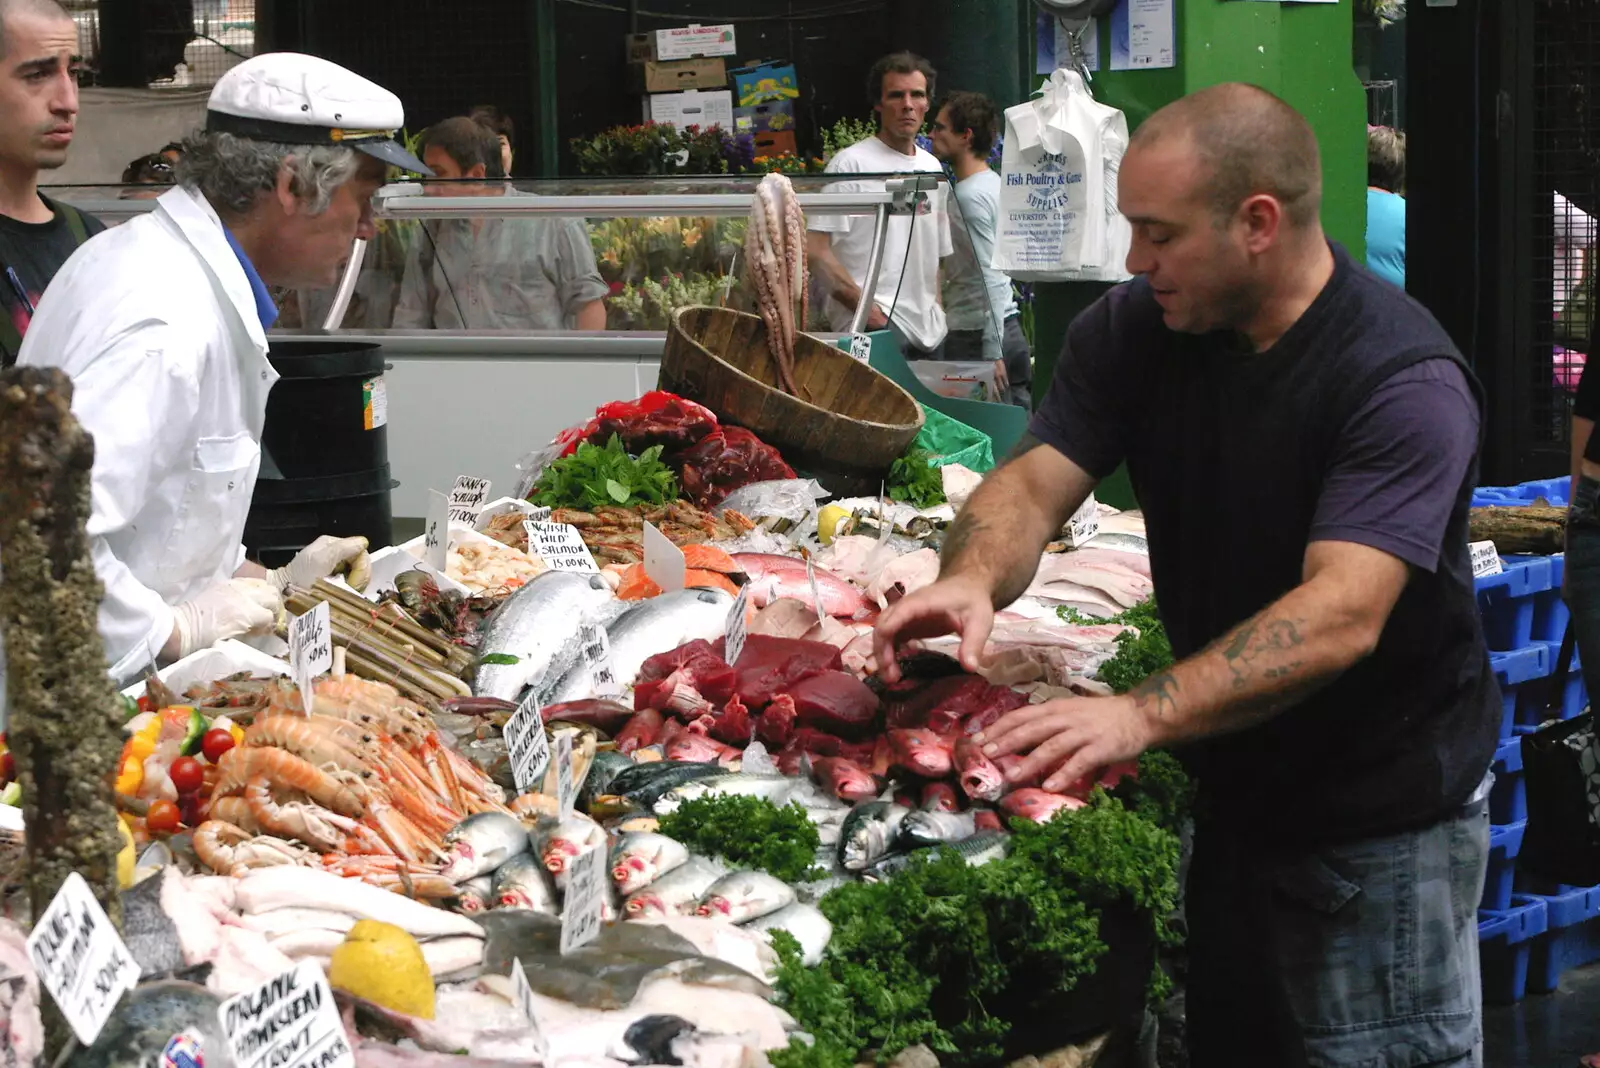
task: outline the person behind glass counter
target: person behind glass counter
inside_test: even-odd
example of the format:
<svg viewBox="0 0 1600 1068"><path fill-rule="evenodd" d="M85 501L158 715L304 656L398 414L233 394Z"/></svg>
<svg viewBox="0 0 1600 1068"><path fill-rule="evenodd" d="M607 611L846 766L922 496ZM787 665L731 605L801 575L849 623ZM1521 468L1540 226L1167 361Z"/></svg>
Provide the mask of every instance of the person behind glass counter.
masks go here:
<svg viewBox="0 0 1600 1068"><path fill-rule="evenodd" d="M499 219L448 219L422 224L410 247L393 324L396 329L477 329L529 331L604 330L606 315L603 299L610 289L600 275L582 219L531 217ZM423 133L423 158L440 179L478 179L503 177L500 144L493 131L469 117L443 120ZM524 196L500 183L489 182L477 185L429 185L431 195Z"/></svg>
<svg viewBox="0 0 1600 1068"><path fill-rule="evenodd" d="M496 136L500 146L503 174L509 178L513 173L515 128L513 121L497 105L476 105L469 113L469 117L490 129Z"/></svg>
<svg viewBox="0 0 1600 1068"><path fill-rule="evenodd" d="M1370 270L1399 287L1405 288L1406 228L1406 203L1404 199L1406 138L1404 133L1389 127L1368 126L1367 265Z"/></svg>

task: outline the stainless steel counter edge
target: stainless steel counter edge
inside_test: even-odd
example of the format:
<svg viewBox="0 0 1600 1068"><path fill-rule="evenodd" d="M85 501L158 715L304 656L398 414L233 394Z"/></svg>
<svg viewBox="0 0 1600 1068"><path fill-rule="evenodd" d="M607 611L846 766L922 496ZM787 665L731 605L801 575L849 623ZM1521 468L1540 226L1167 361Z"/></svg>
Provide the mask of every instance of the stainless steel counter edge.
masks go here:
<svg viewBox="0 0 1600 1068"><path fill-rule="evenodd" d="M551 332L516 334L497 334L463 331L397 331L387 332L283 330L269 333L269 342L275 338L325 338L381 345L386 356L399 358L468 357L474 359L505 360L572 356L586 359L632 362L640 358L659 359L664 349L666 332ZM831 343L845 335L815 332L813 336Z"/></svg>

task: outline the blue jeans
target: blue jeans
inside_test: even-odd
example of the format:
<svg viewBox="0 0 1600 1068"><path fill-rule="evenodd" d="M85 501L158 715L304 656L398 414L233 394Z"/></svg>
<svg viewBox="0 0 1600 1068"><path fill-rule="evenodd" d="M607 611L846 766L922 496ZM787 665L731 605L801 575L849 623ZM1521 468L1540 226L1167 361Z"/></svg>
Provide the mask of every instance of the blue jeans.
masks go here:
<svg viewBox="0 0 1600 1068"><path fill-rule="evenodd" d="M1566 598L1571 614L1576 649L1587 689L1592 699L1600 693L1600 482L1586 477L1580 477L1568 512L1565 566L1565 584Z"/></svg>
<svg viewBox="0 0 1600 1068"><path fill-rule="evenodd" d="M1227 828L1207 824L1197 828L1186 896L1190 966L1186 990L1188 1043L1192 1068L1417 1068L1422 1065L1482 1068L1481 1009L1476 914L1486 871L1489 825L1486 802L1475 801L1453 817L1421 830L1301 852L1268 852L1241 841Z"/></svg>

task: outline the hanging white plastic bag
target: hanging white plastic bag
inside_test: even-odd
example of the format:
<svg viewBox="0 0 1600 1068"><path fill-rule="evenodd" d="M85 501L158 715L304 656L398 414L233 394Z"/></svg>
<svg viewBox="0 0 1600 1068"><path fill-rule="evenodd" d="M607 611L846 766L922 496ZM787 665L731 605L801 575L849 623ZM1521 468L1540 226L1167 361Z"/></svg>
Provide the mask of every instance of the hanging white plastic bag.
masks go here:
<svg viewBox="0 0 1600 1068"><path fill-rule="evenodd" d="M1117 209L1116 179L1128 140L1126 118L1119 110L1097 103L1077 72L1064 68L1056 70L1035 100L1007 109L1002 169L1001 219L991 265L1020 281L1123 280L1129 277L1125 264L1132 229Z"/></svg>

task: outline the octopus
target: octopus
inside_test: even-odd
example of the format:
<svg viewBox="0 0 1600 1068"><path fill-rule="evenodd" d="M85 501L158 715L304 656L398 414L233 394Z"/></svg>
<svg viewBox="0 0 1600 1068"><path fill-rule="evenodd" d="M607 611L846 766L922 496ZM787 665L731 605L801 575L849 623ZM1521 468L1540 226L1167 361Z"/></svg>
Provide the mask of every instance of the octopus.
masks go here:
<svg viewBox="0 0 1600 1068"><path fill-rule="evenodd" d="M767 329L768 347L773 356L782 388L791 395L799 396L794 377L797 332L806 320L808 300L808 266L805 244L805 220L789 178L779 173L768 174L757 187L747 229L746 244L747 270L752 291L756 294L759 311Z"/></svg>

